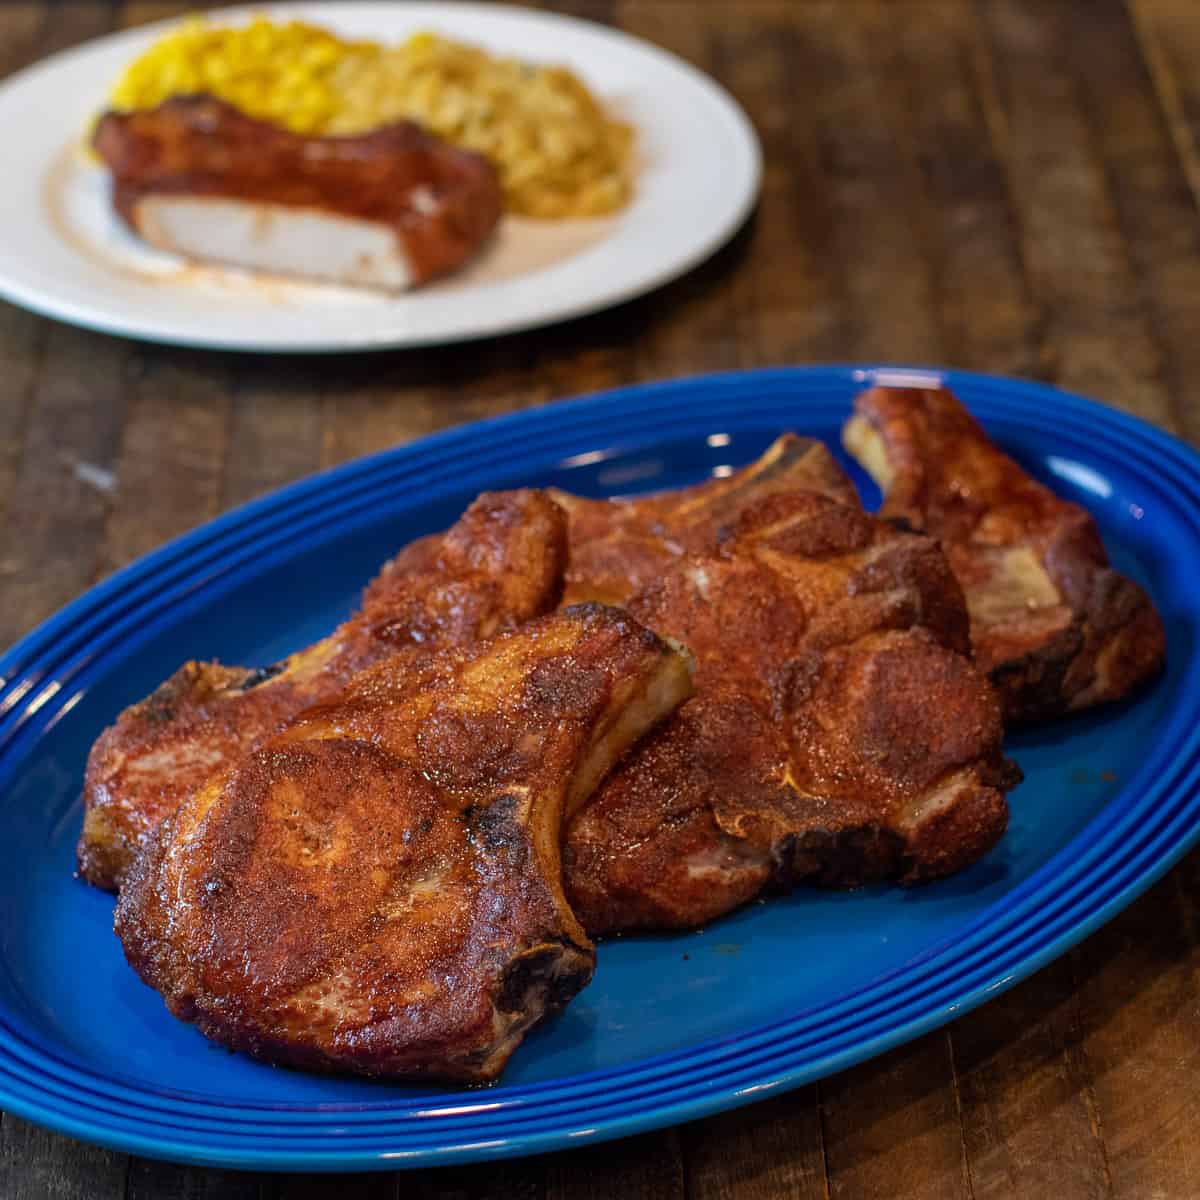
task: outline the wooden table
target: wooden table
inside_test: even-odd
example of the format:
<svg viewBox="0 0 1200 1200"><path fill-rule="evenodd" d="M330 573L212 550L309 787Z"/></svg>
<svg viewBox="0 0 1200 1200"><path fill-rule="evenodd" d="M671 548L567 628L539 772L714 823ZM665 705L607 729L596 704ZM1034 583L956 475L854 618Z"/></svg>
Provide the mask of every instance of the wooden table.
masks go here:
<svg viewBox="0 0 1200 1200"><path fill-rule="evenodd" d="M705 267L648 298L551 330L453 349L321 359L241 357L144 346L78 331L0 305L0 645L9 643L103 575L226 508L316 469L458 423L612 385L719 368L848 359L943 363L1043 378L1106 400L1188 438L1200 438L1200 7L1198 0L992 0L703 3L699 0L576 0L555 6L615 24L669 47L715 75L746 105L764 140L767 167L762 205L749 227ZM1121 917L1042 973L957 1023L848 1073L735 1113L593 1149L472 1168L338 1179L248 1175L171 1166L96 1149L4 1115L0 1130L0 1196L148 1200L172 1197L596 1197L666 1198L837 1197L1194 1197L1200 1195L1200 989L1200 854L1193 854ZM80 40L183 7L81 1L0 5L0 71Z"/></svg>

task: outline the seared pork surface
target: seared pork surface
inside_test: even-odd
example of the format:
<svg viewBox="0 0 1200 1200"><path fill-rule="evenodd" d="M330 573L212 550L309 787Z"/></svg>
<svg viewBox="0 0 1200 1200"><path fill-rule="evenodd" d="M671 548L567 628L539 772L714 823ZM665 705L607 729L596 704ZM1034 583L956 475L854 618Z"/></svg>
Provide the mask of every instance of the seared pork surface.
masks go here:
<svg viewBox="0 0 1200 1200"><path fill-rule="evenodd" d="M718 490L713 519L688 553L660 552L657 578L628 601L629 611L657 632L686 644L697 660L696 697L628 756L569 827L564 856L568 896L592 934L635 928L684 928L700 925L771 889L806 881L844 886L891 877L911 884L960 870L991 848L1007 826L1006 792L1020 774L1001 754L1001 715L993 689L969 659L968 625L960 589L934 540L903 531L823 493L796 490L758 495L743 490L748 506L732 513ZM616 505L596 590L607 595L626 541L638 570L655 544L676 537L654 499L639 526L637 500ZM675 497L700 531L710 484ZM587 590L587 543L568 569L575 592ZM587 506L590 529L603 525L602 510ZM572 509L572 555L578 542Z"/></svg>
<svg viewBox="0 0 1200 1200"><path fill-rule="evenodd" d="M198 95L171 98L153 110L104 113L94 132L93 145L112 173L114 207L123 220L147 241L163 249L249 268L398 291L457 269L480 250L499 220L503 200L495 171L483 157L449 146L410 122L355 136L310 138L246 116L222 101Z"/></svg>
<svg viewBox="0 0 1200 1200"><path fill-rule="evenodd" d="M822 442L787 433L776 439L758 460L725 478L716 478L697 486L625 500L592 500L551 488L549 493L568 514L570 546L564 603L593 598L620 605L659 578L662 572L688 552L705 552L719 543L744 510L768 496L802 489L822 493L849 505L858 505L857 493Z"/></svg>
<svg viewBox="0 0 1200 1200"><path fill-rule="evenodd" d="M957 398L945 388L875 387L861 394L844 432L845 444L879 484L884 494L881 514L938 537L966 596L975 661L988 673L1002 698L1006 720L1014 722L1043 720L1122 697L1156 674L1165 660L1165 632L1153 604L1142 588L1111 568L1094 518L1084 509L1055 495L999 450Z"/></svg>
<svg viewBox="0 0 1200 1200"><path fill-rule="evenodd" d="M90 883L109 889L117 887L147 833L214 773L229 766L302 709L335 697L355 672L394 654L422 660L447 647L469 645L553 608L559 596L566 553L564 515L543 492L527 491L483 493L449 532L413 543L392 560L366 590L361 610L324 639L265 670L190 661L147 698L125 710L99 738L90 752L84 783L85 819L78 850L80 872Z"/></svg>
<svg viewBox="0 0 1200 1200"><path fill-rule="evenodd" d="M263 1059L319 1070L480 1081L495 1078L529 1027L571 998L592 976L594 949L562 896L560 828L624 751L690 693L688 660L619 610L583 604L534 621L472 653L447 650L419 666L399 655L355 677L337 703L308 711L189 798L159 825L122 888L115 923L130 962L175 1013L214 1039Z"/></svg>

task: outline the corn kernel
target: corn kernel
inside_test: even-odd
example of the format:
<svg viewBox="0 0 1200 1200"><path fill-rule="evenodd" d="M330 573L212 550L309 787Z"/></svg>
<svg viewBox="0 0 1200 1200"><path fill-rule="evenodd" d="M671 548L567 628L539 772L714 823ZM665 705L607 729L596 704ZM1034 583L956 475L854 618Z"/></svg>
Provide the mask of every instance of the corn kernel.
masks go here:
<svg viewBox="0 0 1200 1200"><path fill-rule="evenodd" d="M203 89L254 117L306 134L357 133L403 118L415 119L446 140L487 155L498 169L509 210L546 219L613 212L629 200L633 130L607 117L583 83L566 68L529 65L422 31L396 47L344 40L299 20L280 25L260 16L239 28L214 27L203 17L190 17L128 66L111 91L111 105L122 110L153 107L172 95Z"/></svg>

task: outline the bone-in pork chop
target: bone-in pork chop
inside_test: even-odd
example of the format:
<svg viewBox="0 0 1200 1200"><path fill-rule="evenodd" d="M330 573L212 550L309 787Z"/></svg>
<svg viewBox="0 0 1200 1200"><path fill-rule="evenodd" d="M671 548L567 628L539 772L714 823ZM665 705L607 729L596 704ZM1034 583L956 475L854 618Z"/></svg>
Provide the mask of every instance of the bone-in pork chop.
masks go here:
<svg viewBox="0 0 1200 1200"><path fill-rule="evenodd" d="M564 603L586 598L621 604L656 580L664 569L687 553L703 553L717 544L746 508L770 496L802 489L821 493L848 505L858 506L857 493L822 442L787 434L778 438L758 460L731 475L688 488L625 500L591 500L553 489L549 492L568 514L570 546Z"/></svg>
<svg viewBox="0 0 1200 1200"><path fill-rule="evenodd" d="M1002 727L995 693L968 658L968 628L961 592L934 540L905 532L819 493L790 491L755 501L724 526L707 553L673 556L658 579L629 601L629 611L656 631L686 644L697 659L696 696L625 759L569 827L564 857L568 895L585 927L594 934L632 928L684 928L704 924L770 889L804 881L842 885L894 877L910 884L957 871L987 852L1007 827L1005 792L1020 774L1001 754ZM604 570L616 562L616 538Z"/></svg>
<svg viewBox="0 0 1200 1200"><path fill-rule="evenodd" d="M885 492L881 515L902 520L939 538L966 595L975 657L1000 693L1008 722L1041 720L1120 698L1157 673L1165 660L1165 635L1160 618L1143 589L1111 568L1095 521L1085 509L1060 498L1034 479L993 444L963 405L945 388L875 387L859 395L843 441Z"/></svg>
<svg viewBox="0 0 1200 1200"><path fill-rule="evenodd" d="M190 661L147 698L122 712L114 725L103 732L90 752L84 783L85 819L78 851L80 872L90 883L109 889L116 888L148 831L215 772L231 763L301 710L336 696L353 673L395 653L419 658L446 646L468 645L552 609L558 599L566 553L564 515L543 492L483 493L449 532L413 543L388 564L366 591L361 610L323 640L266 670Z"/></svg>
<svg viewBox="0 0 1200 1200"><path fill-rule="evenodd" d="M475 1080L494 1079L531 1024L572 997L591 977L594 950L562 895L560 852L561 825L626 749L690 693L689 662L619 610L585 604L538 619L472 653L447 651L419 667L398 656L353 679L342 700L304 713L225 774L215 777L162 822L123 884L115 924L131 963L180 1018L194 1022L209 1037L267 1060L320 1070Z"/></svg>

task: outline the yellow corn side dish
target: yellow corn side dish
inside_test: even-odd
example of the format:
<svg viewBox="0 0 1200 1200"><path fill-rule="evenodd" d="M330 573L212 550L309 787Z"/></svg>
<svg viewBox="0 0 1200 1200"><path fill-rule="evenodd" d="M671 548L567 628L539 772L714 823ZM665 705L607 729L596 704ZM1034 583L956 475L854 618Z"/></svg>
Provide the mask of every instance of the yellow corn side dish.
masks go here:
<svg viewBox="0 0 1200 1200"><path fill-rule="evenodd" d="M345 41L318 27L296 21L276 23L261 17L242 27L220 27L195 17L154 44L126 69L111 92L111 105L118 110L153 108L172 95L207 92L251 115L305 135L362 133L401 119L413 119L450 143L485 154L497 168L510 212L545 218L603 215L621 208L631 196L633 129L608 117L580 79L566 68L528 64L429 33L419 33L394 48L367 41Z"/></svg>

